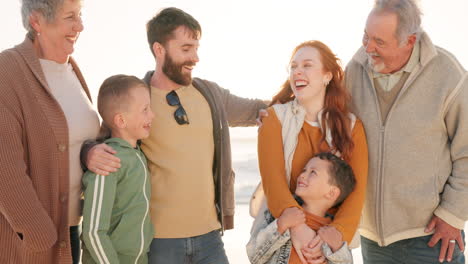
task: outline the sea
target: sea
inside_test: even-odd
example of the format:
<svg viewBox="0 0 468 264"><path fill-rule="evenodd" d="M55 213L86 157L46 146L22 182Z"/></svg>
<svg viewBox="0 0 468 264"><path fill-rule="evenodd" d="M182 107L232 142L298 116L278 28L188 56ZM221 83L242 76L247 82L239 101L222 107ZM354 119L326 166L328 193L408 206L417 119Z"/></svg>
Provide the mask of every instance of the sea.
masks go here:
<svg viewBox="0 0 468 264"><path fill-rule="evenodd" d="M230 128L232 155L233 169L235 173L235 196L236 204L248 204L251 196L256 187L260 182L260 175L258 167L257 148L257 143L258 127L236 127Z"/></svg>

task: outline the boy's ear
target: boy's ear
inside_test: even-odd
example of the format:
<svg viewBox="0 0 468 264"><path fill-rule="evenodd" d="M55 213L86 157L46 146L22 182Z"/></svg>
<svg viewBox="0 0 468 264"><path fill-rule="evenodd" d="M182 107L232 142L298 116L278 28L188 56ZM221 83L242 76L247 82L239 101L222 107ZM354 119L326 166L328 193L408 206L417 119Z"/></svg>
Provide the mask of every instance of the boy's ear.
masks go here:
<svg viewBox="0 0 468 264"><path fill-rule="evenodd" d="M340 194L340 190L339 188L335 186L331 186L328 192L325 196L327 199L334 201L338 198Z"/></svg>
<svg viewBox="0 0 468 264"><path fill-rule="evenodd" d="M118 113L114 115L113 121L115 126L120 129L126 128L126 123L125 118L122 113Z"/></svg>

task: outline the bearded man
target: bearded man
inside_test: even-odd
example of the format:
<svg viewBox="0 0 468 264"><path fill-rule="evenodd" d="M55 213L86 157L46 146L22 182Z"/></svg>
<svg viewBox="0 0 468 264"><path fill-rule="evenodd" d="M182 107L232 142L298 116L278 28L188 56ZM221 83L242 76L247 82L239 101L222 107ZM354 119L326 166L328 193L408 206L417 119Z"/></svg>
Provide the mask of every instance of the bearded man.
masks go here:
<svg viewBox="0 0 468 264"><path fill-rule="evenodd" d="M155 114L149 138L142 141L141 147L147 157L152 179L151 211L155 234L150 250L149 263L228 263L221 237L223 230L232 229L234 212L234 174L232 170L230 145L229 126L251 126L256 124L257 113L266 106L263 101L246 99L235 96L215 83L197 78L192 78L192 71L199 59L197 52L201 35L201 26L192 16L177 8L166 8L161 11L147 23L147 33L149 45L156 61L156 69L147 73L143 80L151 86L151 107ZM101 175L105 175L119 168L119 161L106 145L100 144L93 147L85 146L82 152L82 160L89 169Z"/></svg>

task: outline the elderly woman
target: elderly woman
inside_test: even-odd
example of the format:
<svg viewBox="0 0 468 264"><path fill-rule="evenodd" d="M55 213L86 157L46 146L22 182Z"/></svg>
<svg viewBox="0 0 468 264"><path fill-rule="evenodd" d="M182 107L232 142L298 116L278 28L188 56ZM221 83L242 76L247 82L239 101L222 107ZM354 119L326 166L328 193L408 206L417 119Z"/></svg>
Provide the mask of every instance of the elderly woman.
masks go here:
<svg viewBox="0 0 468 264"><path fill-rule="evenodd" d="M96 137L99 130L99 119L92 107L90 95L82 75L74 60L70 57L83 26L81 18L81 0L22 0L22 15L23 23L28 32L24 42L13 48L0 53L0 205L0 263L79 263L80 249L78 227L80 222L81 178L82 173L78 157L80 148L84 139Z"/></svg>

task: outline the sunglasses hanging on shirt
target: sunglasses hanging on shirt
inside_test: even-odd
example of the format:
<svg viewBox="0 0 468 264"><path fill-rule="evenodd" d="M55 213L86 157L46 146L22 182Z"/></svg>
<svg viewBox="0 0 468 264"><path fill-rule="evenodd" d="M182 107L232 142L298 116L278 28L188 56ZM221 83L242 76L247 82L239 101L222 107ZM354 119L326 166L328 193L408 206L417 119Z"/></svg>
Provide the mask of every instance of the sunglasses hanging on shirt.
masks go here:
<svg viewBox="0 0 468 264"><path fill-rule="evenodd" d="M179 107L175 110L174 114L174 118L179 125L189 124L189 122L187 114L185 110L182 106L180 102L179 98L176 92L174 90L170 92L166 95L166 97L167 103L171 106L175 106Z"/></svg>

